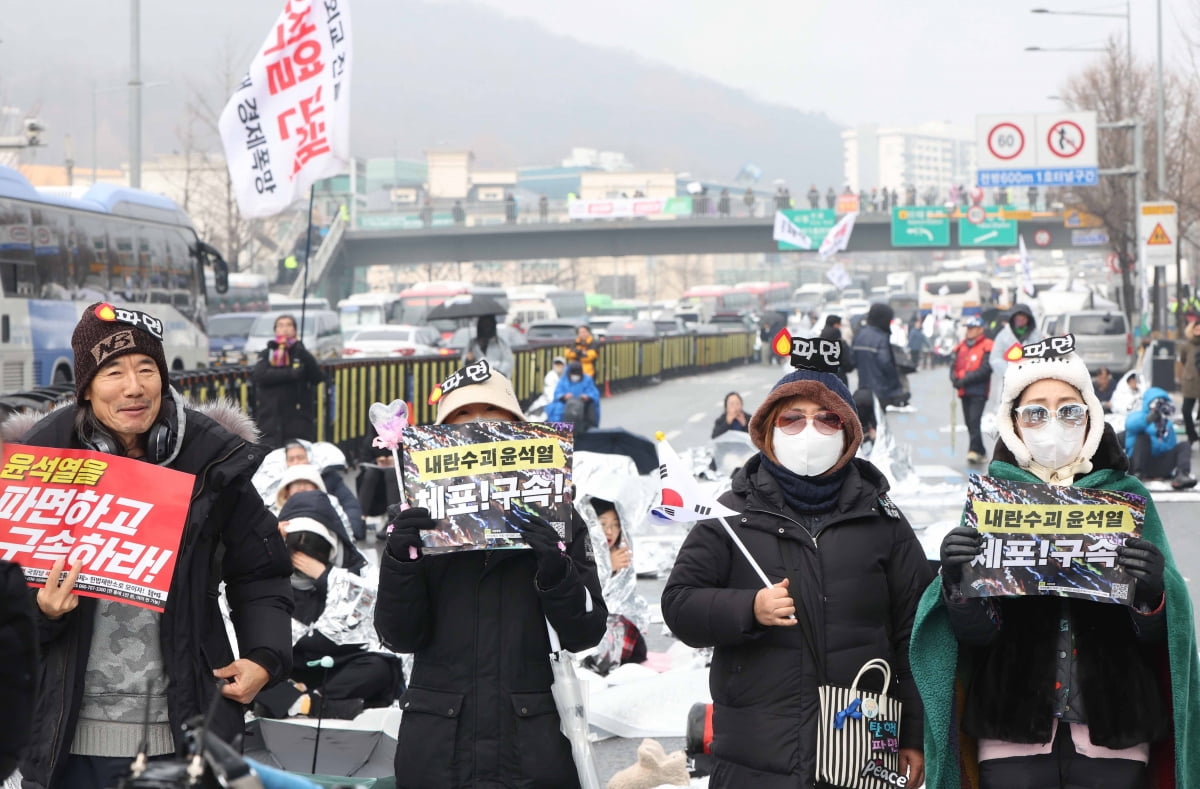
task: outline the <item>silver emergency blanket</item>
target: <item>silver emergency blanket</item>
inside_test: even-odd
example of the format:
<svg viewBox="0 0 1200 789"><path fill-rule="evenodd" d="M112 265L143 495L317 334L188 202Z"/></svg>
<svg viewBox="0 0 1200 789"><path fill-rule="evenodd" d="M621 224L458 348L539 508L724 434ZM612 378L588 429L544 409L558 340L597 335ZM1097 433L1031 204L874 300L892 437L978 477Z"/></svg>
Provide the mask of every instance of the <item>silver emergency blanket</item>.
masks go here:
<svg viewBox="0 0 1200 789"><path fill-rule="evenodd" d="M287 468L285 448L279 448L268 453L252 478L252 483L269 507L274 505L280 482ZM334 444L327 442L314 442L298 439L297 441L308 450L310 463L323 472L331 468L342 470L346 469L347 462L344 453Z"/></svg>
<svg viewBox="0 0 1200 789"><path fill-rule="evenodd" d="M327 579L326 607L319 618L307 626L295 619L291 620L293 645L305 636L317 631L335 643L342 646L364 644L373 651L387 651L379 641L374 626L374 613L377 597L378 569L374 567L364 568L365 577L356 575L342 568L330 568Z"/></svg>
<svg viewBox="0 0 1200 789"><path fill-rule="evenodd" d="M573 480L576 486L576 509L587 524L604 599L610 614L620 614L629 619L644 635L651 623L647 601L637 592L637 562L638 550L635 544L635 535L645 519L652 501L648 478L640 477L632 460L625 456L576 451L573 456ZM592 503L594 497L613 502L621 522L623 541L629 548L634 558L630 565L614 575L607 541Z"/></svg>

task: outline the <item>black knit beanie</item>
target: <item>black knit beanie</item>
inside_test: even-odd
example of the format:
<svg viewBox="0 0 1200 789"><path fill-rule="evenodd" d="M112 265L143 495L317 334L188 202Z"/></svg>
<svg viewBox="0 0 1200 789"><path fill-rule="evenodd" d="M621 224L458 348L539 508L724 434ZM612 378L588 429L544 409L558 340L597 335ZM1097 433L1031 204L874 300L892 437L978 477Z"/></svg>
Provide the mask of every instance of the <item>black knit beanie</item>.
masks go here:
<svg viewBox="0 0 1200 789"><path fill-rule="evenodd" d="M77 402L81 402L92 380L101 366L113 359L129 353L141 353L154 359L160 373L164 395L169 391L170 381L162 342L164 322L146 313L99 302L86 308L72 335L71 343L74 356L74 373Z"/></svg>

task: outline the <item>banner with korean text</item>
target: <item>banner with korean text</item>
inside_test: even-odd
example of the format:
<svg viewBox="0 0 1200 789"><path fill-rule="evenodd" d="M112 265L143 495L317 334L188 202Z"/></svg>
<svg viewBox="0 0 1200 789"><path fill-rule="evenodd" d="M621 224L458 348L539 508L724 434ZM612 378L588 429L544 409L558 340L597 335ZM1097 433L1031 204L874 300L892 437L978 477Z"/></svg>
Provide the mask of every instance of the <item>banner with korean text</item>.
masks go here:
<svg viewBox="0 0 1200 789"><path fill-rule="evenodd" d="M194 483L194 476L137 460L84 450L56 449L7 444L0 465L0 559L19 563L30 586L43 586L54 562L65 557L67 569L77 561L83 564L74 591L81 595L118 601L163 612L171 582Z"/></svg>
<svg viewBox="0 0 1200 789"><path fill-rule="evenodd" d="M984 534L983 552L964 568L961 590L968 597L1043 595L1072 597L1100 602L1129 604L1133 598L1135 579L1116 563L1118 549L1128 537L1140 537L1145 515L1145 499L1135 494L1062 486L1020 483L972 474L968 486L967 523Z"/></svg>
<svg viewBox="0 0 1200 789"><path fill-rule="evenodd" d="M242 218L270 217L287 209L295 199L305 196L314 181L350 171L350 110L351 32L348 0L290 0L252 61L248 71L220 115L219 130Z"/></svg>
<svg viewBox="0 0 1200 789"><path fill-rule="evenodd" d="M553 423L511 422L474 422L461 425L409 426L403 431L405 495L412 506L428 508L431 517L439 522L439 529L422 532L424 552L431 554L471 550L527 547L509 512L515 508L534 513L551 524L566 543L571 541L571 463L573 444L571 425Z"/></svg>

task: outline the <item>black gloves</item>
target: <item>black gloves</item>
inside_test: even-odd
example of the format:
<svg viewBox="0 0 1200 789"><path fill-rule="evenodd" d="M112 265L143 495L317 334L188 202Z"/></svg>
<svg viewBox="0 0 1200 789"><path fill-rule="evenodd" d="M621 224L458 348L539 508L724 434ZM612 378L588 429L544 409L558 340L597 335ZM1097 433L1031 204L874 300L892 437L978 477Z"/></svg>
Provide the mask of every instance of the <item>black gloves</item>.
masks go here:
<svg viewBox="0 0 1200 789"><path fill-rule="evenodd" d="M421 542L420 530L436 529L436 521L430 517L429 511L424 508L412 508L401 512L401 504L393 504L387 508L387 516L391 529L387 542L387 551L398 561L413 561L421 557Z"/></svg>
<svg viewBox="0 0 1200 789"><path fill-rule="evenodd" d="M971 527L959 526L947 533L942 542L940 550L941 574L944 586L957 585L963 580L962 567L975 559L983 550L983 535Z"/></svg>
<svg viewBox="0 0 1200 789"><path fill-rule="evenodd" d="M1144 539L1128 538L1123 546L1118 549L1117 563L1137 580L1134 603L1137 607L1152 611L1158 608L1165 588L1164 581L1165 557L1156 545Z"/></svg>
<svg viewBox="0 0 1200 789"><path fill-rule="evenodd" d="M558 533L549 523L540 517L514 508L510 512L510 518L520 530L526 542L534 552L538 564L537 577L539 586L543 589L550 589L560 584L565 578L570 566L570 561L566 553L565 545Z"/></svg>

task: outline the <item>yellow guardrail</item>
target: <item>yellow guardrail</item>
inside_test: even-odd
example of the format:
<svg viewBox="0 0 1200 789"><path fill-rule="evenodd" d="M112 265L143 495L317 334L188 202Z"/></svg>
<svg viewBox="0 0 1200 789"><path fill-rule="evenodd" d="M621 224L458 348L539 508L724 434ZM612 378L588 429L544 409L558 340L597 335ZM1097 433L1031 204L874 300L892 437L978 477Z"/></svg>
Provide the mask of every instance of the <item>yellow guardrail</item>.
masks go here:
<svg viewBox="0 0 1200 789"><path fill-rule="evenodd" d="M318 387L317 440L336 443L353 458L358 456L367 436L372 435L368 413L371 403L401 399L409 404L413 423L428 424L435 419L435 408L427 403L431 390L460 366L457 358L441 356L398 359L343 360L321 363L327 380ZM609 342L599 344L596 381L602 392L649 385L664 376L752 361L754 337L751 333L737 333ZM254 410L252 367L229 367L187 372L173 376L173 385L190 399L202 403L229 397L252 415ZM526 405L542 393L545 374L551 369L553 357L565 354L564 346L548 346L516 350L512 379L518 399Z"/></svg>

